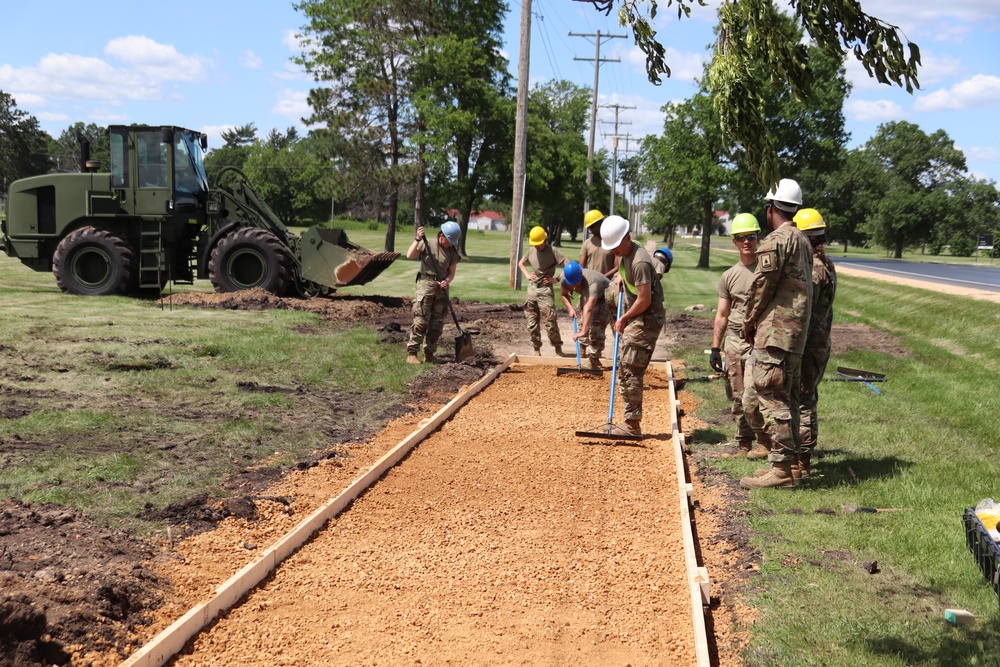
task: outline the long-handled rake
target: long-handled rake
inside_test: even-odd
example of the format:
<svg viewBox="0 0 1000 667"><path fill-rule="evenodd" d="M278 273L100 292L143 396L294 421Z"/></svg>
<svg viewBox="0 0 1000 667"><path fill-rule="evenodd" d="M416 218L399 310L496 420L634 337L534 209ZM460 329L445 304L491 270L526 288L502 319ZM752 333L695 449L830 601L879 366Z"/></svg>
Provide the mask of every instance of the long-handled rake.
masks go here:
<svg viewBox="0 0 1000 667"><path fill-rule="evenodd" d="M577 324L577 318L573 317L573 327L574 339L576 347L576 353L577 367L558 367L555 374L560 375L574 373L578 373L601 376L603 375L603 369L582 369L580 346L579 340L574 337L578 333Z"/></svg>
<svg viewBox="0 0 1000 667"><path fill-rule="evenodd" d="M632 434L622 427L614 425L613 420L619 349L620 334L616 329L615 333L612 376L609 403L608 418L605 424L590 430L579 430L574 433L578 437L587 437L600 439L641 441L643 436ZM621 317L622 311L623 294L620 288L618 297L616 323Z"/></svg>

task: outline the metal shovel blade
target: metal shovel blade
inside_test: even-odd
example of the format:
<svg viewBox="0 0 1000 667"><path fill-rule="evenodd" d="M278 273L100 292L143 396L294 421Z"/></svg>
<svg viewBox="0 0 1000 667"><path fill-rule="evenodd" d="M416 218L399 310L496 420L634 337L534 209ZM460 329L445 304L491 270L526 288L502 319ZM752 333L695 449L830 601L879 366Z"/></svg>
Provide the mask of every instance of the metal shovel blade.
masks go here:
<svg viewBox="0 0 1000 667"><path fill-rule="evenodd" d="M862 378L867 381L884 381L886 378L885 374L878 373L864 370L845 367L839 367L836 369L837 375L844 377L858 378Z"/></svg>
<svg viewBox="0 0 1000 667"><path fill-rule="evenodd" d="M456 362L460 362L474 355L472 340L472 335L468 332L462 331L460 335L455 338L455 358Z"/></svg>

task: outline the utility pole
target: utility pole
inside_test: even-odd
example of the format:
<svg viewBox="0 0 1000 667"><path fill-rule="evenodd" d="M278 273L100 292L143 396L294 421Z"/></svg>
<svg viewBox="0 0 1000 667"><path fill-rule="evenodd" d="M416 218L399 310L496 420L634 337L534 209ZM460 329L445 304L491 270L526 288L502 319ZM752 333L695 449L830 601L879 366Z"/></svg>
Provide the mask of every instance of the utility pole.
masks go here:
<svg viewBox="0 0 1000 667"><path fill-rule="evenodd" d="M595 37L595 55L593 59L595 63L594 82L592 98L590 130L586 179L587 193L583 209L584 216L591 209L590 192L593 182L592 164L593 160L595 138L599 79L599 70L601 62L620 62L619 58L601 60L600 51L602 39L624 38L628 35L619 35L607 34L603 35L599 30L594 34L588 34L569 32L569 36L578 36L586 38ZM574 60L589 61L590 58L574 57ZM586 228L583 226L584 239L586 239Z"/></svg>
<svg viewBox="0 0 1000 667"><path fill-rule="evenodd" d="M610 215L614 215L615 203L616 197L618 142L620 136L618 132L620 125L627 125L632 123L620 121L619 117L621 109L635 109L635 106L628 106L616 104L610 104L608 105L601 105L605 108L614 108L615 112L613 143L614 153L613 151L612 173L611 194Z"/></svg>
<svg viewBox="0 0 1000 667"><path fill-rule="evenodd" d="M509 280L509 289L520 290L522 275L518 267L523 245L523 220L526 179L526 156L527 104L530 54L531 0L522 0L522 9L520 29L520 49L519 56L514 158L513 173L513 189L510 230L511 234Z"/></svg>

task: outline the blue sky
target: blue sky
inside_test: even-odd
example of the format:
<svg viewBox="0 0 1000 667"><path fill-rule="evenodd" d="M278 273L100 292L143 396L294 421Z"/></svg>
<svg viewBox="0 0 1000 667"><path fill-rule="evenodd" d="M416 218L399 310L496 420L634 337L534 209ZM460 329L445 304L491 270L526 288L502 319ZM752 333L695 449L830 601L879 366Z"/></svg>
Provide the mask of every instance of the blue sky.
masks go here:
<svg viewBox="0 0 1000 667"><path fill-rule="evenodd" d="M4 36L0 41L0 89L14 95L19 108L37 117L45 130L56 136L72 122L178 124L209 133L211 148L221 145L220 134L226 128L253 122L263 136L272 128L303 127L300 119L310 113L305 99L312 82L290 59L297 51L296 33L305 21L289 1L175 0L169 3L131 1L126 9L97 8L65 0L37 0L31 3L11 3L3 9ZM976 177L1000 180L1000 0L866 0L864 10L900 28L922 51L921 89L912 94L870 80L852 58L848 62L848 78L855 86L844 110L852 147L865 142L883 122L906 119L930 133L942 128L966 154L969 169ZM643 56L628 37L602 40L601 57L621 61L604 63L600 70L597 146L611 147L616 105L620 105L618 135L631 135L629 149L644 135L662 131L661 105L690 97L713 38L716 0L707 7L694 6L691 18L681 19L663 2L655 25L674 74L657 87L646 81ZM530 83L559 78L590 88L594 75L594 37L569 36L573 33L625 35L629 32L588 4L567 0L533 0ZM512 0L503 36L512 74L517 72L521 2Z"/></svg>

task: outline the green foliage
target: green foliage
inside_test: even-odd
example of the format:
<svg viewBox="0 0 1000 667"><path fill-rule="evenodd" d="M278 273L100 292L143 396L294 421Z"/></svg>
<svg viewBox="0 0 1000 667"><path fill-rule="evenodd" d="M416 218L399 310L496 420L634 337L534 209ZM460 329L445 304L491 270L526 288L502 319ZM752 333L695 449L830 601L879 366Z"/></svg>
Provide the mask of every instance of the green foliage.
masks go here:
<svg viewBox="0 0 1000 667"><path fill-rule="evenodd" d="M742 0L722 4L719 10L719 36L714 50L710 78L711 90L722 126L728 138L738 141L746 151L745 161L765 191L782 177L777 148L782 145L772 134L773 128L768 126L755 70L766 68L769 88L788 91L804 101L813 96L813 82L821 79L813 71L811 57L798 40L771 0ZM858 0L798 0L793 2L795 21L827 56L839 59L846 48L862 63L869 75L882 83L899 85L911 93L917 86L917 67L921 64L919 48L901 36L898 28L864 12ZM658 1L636 2L618 0L620 4L619 21L632 29L635 42L647 55L647 74L650 81L658 85L660 73L670 74L663 49L649 23L657 14ZM693 3L682 0L665 0L668 7L676 4L679 18L689 16ZM600 11L609 13L617 0L580 0L591 4ZM648 17L641 9L648 4Z"/></svg>
<svg viewBox="0 0 1000 667"><path fill-rule="evenodd" d="M81 146L77 139L78 135L82 133L90 142L90 159L100 161L101 171L108 171L110 167L110 139L106 128L92 123L88 125L78 121L61 132L58 138L51 142L49 152L54 168L61 169L78 170L81 157Z"/></svg>
<svg viewBox="0 0 1000 667"><path fill-rule="evenodd" d="M328 206L326 200L318 198L316 185L325 167L324 161L319 158L309 140L299 140L293 127L285 134L273 129L266 140L255 140L248 148L244 171L254 187L286 226L295 224L299 221L322 218Z"/></svg>
<svg viewBox="0 0 1000 667"><path fill-rule="evenodd" d="M15 99L11 95L0 90L0 191L5 199L7 186L15 180L44 173L51 167L48 155L48 144L51 140L48 134L41 130L37 119L17 107Z"/></svg>
<svg viewBox="0 0 1000 667"><path fill-rule="evenodd" d="M224 131L221 136L224 142L223 146L209 151L205 158L205 167L209 182L214 187L217 182L219 173L224 167L231 166L242 170L249 155L250 147L256 139L257 130L252 122L248 124ZM236 177L230 174L231 179Z"/></svg>

